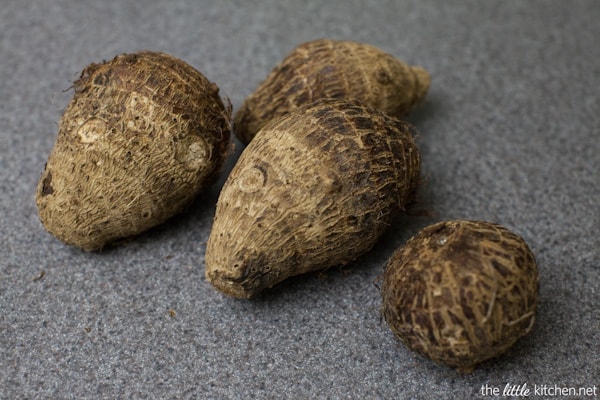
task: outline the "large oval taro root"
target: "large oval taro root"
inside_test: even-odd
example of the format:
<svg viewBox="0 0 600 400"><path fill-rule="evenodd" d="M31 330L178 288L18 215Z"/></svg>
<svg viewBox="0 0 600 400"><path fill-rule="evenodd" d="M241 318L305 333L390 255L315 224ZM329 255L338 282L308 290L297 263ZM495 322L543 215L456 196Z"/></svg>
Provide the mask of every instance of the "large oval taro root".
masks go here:
<svg viewBox="0 0 600 400"><path fill-rule="evenodd" d="M350 262L371 248L387 226L394 211L402 208L413 198L420 176L420 157L412 136L414 127L370 108L342 101L325 101L298 110L268 124L244 150L226 182L218 200L214 222L206 250L206 279L219 290L234 297L248 298L291 276Z"/></svg>
<svg viewBox="0 0 600 400"><path fill-rule="evenodd" d="M286 57L274 69L252 94L248 97L235 115L234 130L238 138L245 144L250 142L259 129L270 120L320 99L331 98L353 100L385 112L395 117L402 117L411 111L425 96L430 84L430 76L427 71L420 67L410 66L379 49L370 45L356 42L319 39L299 45Z"/></svg>
<svg viewBox="0 0 600 400"><path fill-rule="evenodd" d="M47 230L66 243L89 251L98 250L114 240L134 235L163 222L185 208L215 178L229 149L231 109L222 103L217 86L188 64L167 54L151 52L118 55L112 61L88 65L74 84L75 92L60 121L57 139L37 187L36 200L41 220Z"/></svg>
<svg viewBox="0 0 600 400"><path fill-rule="evenodd" d="M523 239L500 225L481 221L444 221L425 228L394 253L386 265L382 289L383 307L383 316L394 333L407 347L439 363L454 367L463 372L470 372L478 363L504 353L520 338L532 329L538 300L538 272L534 256Z"/></svg>

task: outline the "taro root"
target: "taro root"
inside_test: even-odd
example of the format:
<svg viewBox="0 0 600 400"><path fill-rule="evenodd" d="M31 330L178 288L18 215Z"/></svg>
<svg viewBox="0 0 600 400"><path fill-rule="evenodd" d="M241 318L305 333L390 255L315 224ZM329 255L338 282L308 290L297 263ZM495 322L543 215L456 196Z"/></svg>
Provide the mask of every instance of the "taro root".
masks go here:
<svg viewBox="0 0 600 400"><path fill-rule="evenodd" d="M270 120L322 98L334 98L354 100L399 118L410 112L425 96L430 84L430 75L423 68L410 66L379 49L370 45L349 41L338 41L326 39L321 39L302 44L296 48L282 61L246 100L236 114L234 120L234 130L238 138L245 144L250 142L259 129Z"/></svg>
<svg viewBox="0 0 600 400"><path fill-rule="evenodd" d="M522 238L498 224L478 221L445 221L425 228L394 253L386 265L382 287L383 315L394 334L409 348L439 363L454 367L463 372L471 372L478 363L502 354L533 328L538 298L538 273L534 255Z"/></svg>
<svg viewBox="0 0 600 400"><path fill-rule="evenodd" d="M338 100L327 100L297 110L267 124L244 150L225 183L217 203L216 212L206 251L206 279L223 293L240 298L251 297L291 276L349 263L370 249L389 224L394 211L401 209L413 199L420 175L420 157L412 136L416 132L412 126L369 107Z"/></svg>
<svg viewBox="0 0 600 400"><path fill-rule="evenodd" d="M110 242L137 234L163 222L188 206L195 197L215 179L228 152L230 138L231 108L222 103L217 86L188 64L167 54L151 52L118 55L111 61L87 66L74 84L75 93L60 120L57 138L37 187L36 200L41 221L47 230L66 243L90 251L98 250Z"/></svg>

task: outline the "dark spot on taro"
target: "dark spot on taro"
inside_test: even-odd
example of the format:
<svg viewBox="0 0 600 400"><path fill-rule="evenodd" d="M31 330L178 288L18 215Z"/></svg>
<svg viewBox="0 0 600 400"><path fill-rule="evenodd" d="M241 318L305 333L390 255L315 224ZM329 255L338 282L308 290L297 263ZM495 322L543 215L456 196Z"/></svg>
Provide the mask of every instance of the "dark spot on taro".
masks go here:
<svg viewBox="0 0 600 400"><path fill-rule="evenodd" d="M517 255L519 256L516 256L514 261L515 265L521 268L526 264L525 262L525 258L521 255ZM527 258L527 265L531 265L533 262L530 255L528 253Z"/></svg>
<svg viewBox="0 0 600 400"><path fill-rule="evenodd" d="M344 121L340 121L336 120L337 121L332 121L333 125L329 125L329 121L327 121L328 125L327 126L333 131L338 134L348 136L353 134L354 132Z"/></svg>
<svg viewBox="0 0 600 400"><path fill-rule="evenodd" d="M52 176L51 171L48 171L42 182L42 188L41 195L44 196L48 195L53 194L54 190L51 184L52 180Z"/></svg>
<svg viewBox="0 0 600 400"><path fill-rule="evenodd" d="M328 65L326 66L320 70L320 74L323 75L327 75L336 73L336 68L332 65Z"/></svg>
<svg viewBox="0 0 600 400"><path fill-rule="evenodd" d="M321 148L325 153L329 153L333 151L334 145L335 144L331 141L326 141L322 144Z"/></svg>
<svg viewBox="0 0 600 400"><path fill-rule="evenodd" d="M496 260L492 260L491 263L494 269L504 277L508 276L510 274L510 270L507 268L501 263Z"/></svg>
<svg viewBox="0 0 600 400"><path fill-rule="evenodd" d="M373 129L373 121L371 118L365 117L357 117L353 119L354 125L357 129Z"/></svg>
<svg viewBox="0 0 600 400"><path fill-rule="evenodd" d="M433 335L432 326L431 322L428 315L426 313L422 312L416 312L413 316L413 323L417 326L424 329L429 335Z"/></svg>
<svg viewBox="0 0 600 400"><path fill-rule="evenodd" d="M319 119L323 118L329 113L330 109L325 107L323 108L318 109L313 113L316 118Z"/></svg>
<svg viewBox="0 0 600 400"><path fill-rule="evenodd" d="M161 77L158 76L153 74L150 74L147 79L146 86L153 87L161 87L163 82L162 83Z"/></svg>
<svg viewBox="0 0 600 400"><path fill-rule="evenodd" d="M393 81L392 80L387 72L382 68L381 68L376 71L376 79L380 84L385 85L389 84Z"/></svg>
<svg viewBox="0 0 600 400"><path fill-rule="evenodd" d="M276 71L280 73L288 73L292 68L292 66L288 64L283 64L285 65L280 65L276 67Z"/></svg>
<svg viewBox="0 0 600 400"><path fill-rule="evenodd" d="M527 261L527 265L530 265L535 264L535 260L533 255L531 253L527 252L526 255ZM517 259L516 262L518 262L521 260Z"/></svg>
<svg viewBox="0 0 600 400"><path fill-rule="evenodd" d="M462 309L465 316L466 317L471 320L474 320L475 318L474 312L473 312L472 308L463 303L462 305Z"/></svg>
<svg viewBox="0 0 600 400"><path fill-rule="evenodd" d="M373 126L372 123L370 128L365 125L361 126L357 126L358 129L367 129L368 131L367 133L360 136L360 139L364 145L369 147L373 150L371 151L378 156L386 151L389 147L383 145L378 139L377 135L373 133ZM402 154L403 149L399 149L395 154Z"/></svg>
<svg viewBox="0 0 600 400"><path fill-rule="evenodd" d="M312 99L311 93L307 91L299 94L294 100L295 105L299 106L309 103Z"/></svg>
<svg viewBox="0 0 600 400"><path fill-rule="evenodd" d="M438 330L442 330L445 326L446 325L443 318L442 313L439 311L435 311L433 314L433 316L434 322Z"/></svg>
<svg viewBox="0 0 600 400"><path fill-rule="evenodd" d="M461 288L460 291L460 297L463 307L470 303L474 300L474 296L473 292L470 291L465 289L466 288Z"/></svg>
<svg viewBox="0 0 600 400"><path fill-rule="evenodd" d="M108 73L98 74L94 79L94 84L101 86L106 86L108 85L110 80L109 77Z"/></svg>
<svg viewBox="0 0 600 400"><path fill-rule="evenodd" d="M324 118L323 124L328 127L334 128L334 129L338 127L345 127L344 131L348 130L347 129L346 123L347 121L342 117L335 116L325 119Z"/></svg>
<svg viewBox="0 0 600 400"><path fill-rule="evenodd" d="M290 97L295 94L304 90L305 90L305 85L302 81L298 81L288 88L285 94L286 97Z"/></svg>
<svg viewBox="0 0 600 400"><path fill-rule="evenodd" d="M135 63L137 62L138 56L137 54L126 54L122 56L125 63L131 63L129 64Z"/></svg>

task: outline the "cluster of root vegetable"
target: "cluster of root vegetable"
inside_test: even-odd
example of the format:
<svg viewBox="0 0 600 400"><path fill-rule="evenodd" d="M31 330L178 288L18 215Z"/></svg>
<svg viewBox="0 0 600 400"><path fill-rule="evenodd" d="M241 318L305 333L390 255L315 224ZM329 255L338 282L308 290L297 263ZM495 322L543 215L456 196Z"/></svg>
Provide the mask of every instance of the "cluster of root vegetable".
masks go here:
<svg viewBox="0 0 600 400"><path fill-rule="evenodd" d="M39 182L36 197L40 218L45 228L63 242L95 252L121 239L139 234L183 211L215 181L229 152L232 130L245 147L220 192L205 255L205 278L218 290L233 297L250 298L292 276L350 263L371 249L392 222L414 199L420 180L420 155L415 142L416 128L400 120L425 98L431 78L424 68L411 66L368 44L321 39L299 45L272 71L232 117L232 107L219 96L219 88L190 65L167 54L147 51L120 55L110 61L87 66L74 84L75 93L60 121L58 136ZM424 229L394 253L385 267L381 292L383 301L382 314L396 336L411 349L442 363L467 371L480 362L502 353L532 328L537 300L537 271L534 256L521 238L499 225L480 221L445 221Z"/></svg>

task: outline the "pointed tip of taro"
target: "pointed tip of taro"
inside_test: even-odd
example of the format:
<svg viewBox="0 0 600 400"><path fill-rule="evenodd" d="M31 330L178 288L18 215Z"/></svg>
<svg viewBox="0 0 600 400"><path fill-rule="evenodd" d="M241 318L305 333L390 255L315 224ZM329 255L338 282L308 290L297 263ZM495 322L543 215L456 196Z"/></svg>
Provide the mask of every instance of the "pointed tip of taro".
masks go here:
<svg viewBox="0 0 600 400"><path fill-rule="evenodd" d="M249 291L240 283L238 279L229 276L221 271L207 271L205 273L206 280L216 289L220 292L231 297L242 299L248 299L253 297L254 293Z"/></svg>

